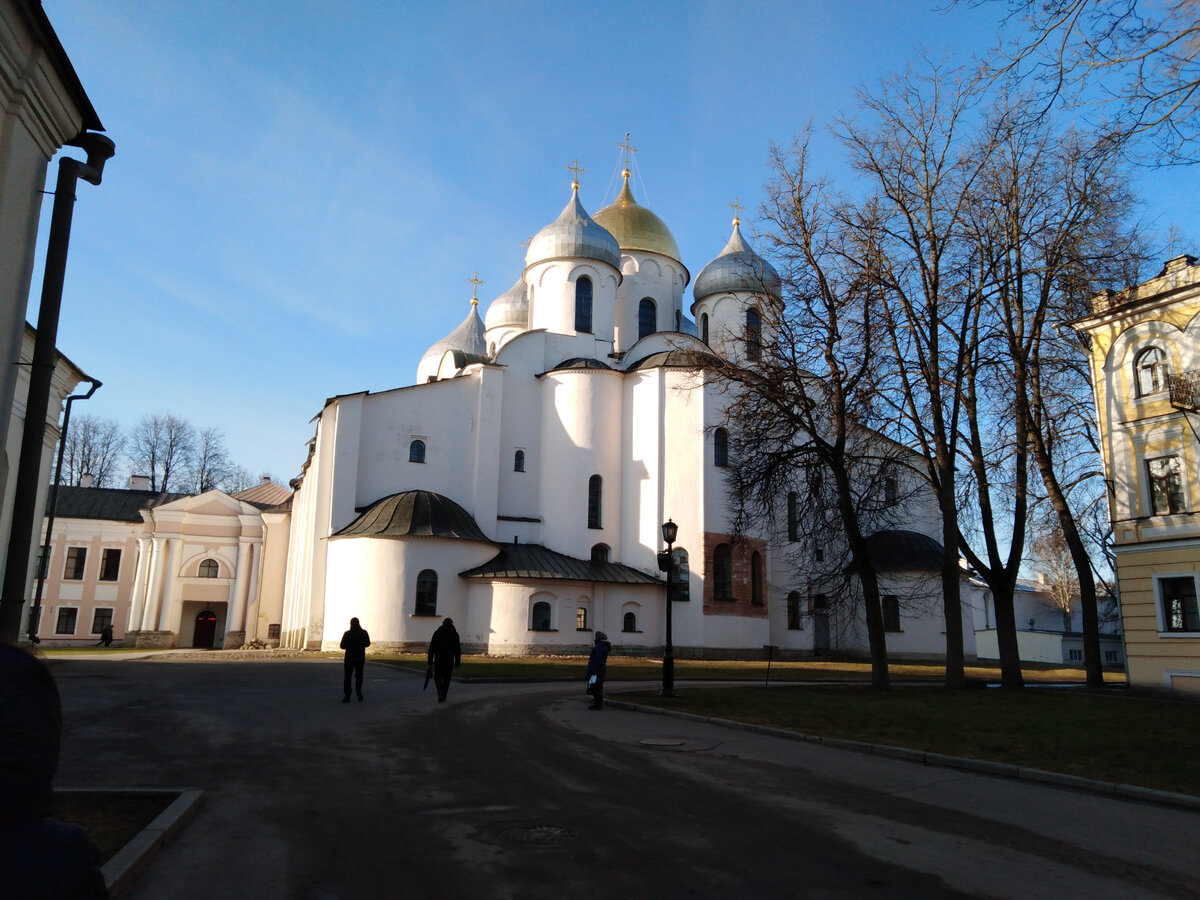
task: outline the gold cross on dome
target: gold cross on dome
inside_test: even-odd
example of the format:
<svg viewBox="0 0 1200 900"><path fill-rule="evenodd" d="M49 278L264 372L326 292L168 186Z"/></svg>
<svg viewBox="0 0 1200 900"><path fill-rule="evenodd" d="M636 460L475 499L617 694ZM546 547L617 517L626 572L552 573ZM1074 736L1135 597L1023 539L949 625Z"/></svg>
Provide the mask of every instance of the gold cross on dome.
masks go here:
<svg viewBox="0 0 1200 900"><path fill-rule="evenodd" d="M735 199L732 203L728 204L734 211L734 215L733 224L737 225L740 224L740 213L746 208L739 204L739 198L735 197Z"/></svg>
<svg viewBox="0 0 1200 900"><path fill-rule="evenodd" d="M631 154L638 152L636 147L632 147L630 139L630 133L627 131L624 142L618 142L618 147L624 150L625 161L624 168L629 170L631 161Z"/></svg>
<svg viewBox="0 0 1200 900"><path fill-rule="evenodd" d="M476 270L473 274L472 279L468 279L469 283L472 283L474 286L473 290L472 305L478 305L477 291L478 285L483 284L483 280L478 279L478 273Z"/></svg>
<svg viewBox="0 0 1200 900"><path fill-rule="evenodd" d="M578 189L580 185L578 176L582 173L586 173L586 169L580 167L578 159L576 158L573 164L566 167L567 170L573 172L573 178L572 187Z"/></svg>

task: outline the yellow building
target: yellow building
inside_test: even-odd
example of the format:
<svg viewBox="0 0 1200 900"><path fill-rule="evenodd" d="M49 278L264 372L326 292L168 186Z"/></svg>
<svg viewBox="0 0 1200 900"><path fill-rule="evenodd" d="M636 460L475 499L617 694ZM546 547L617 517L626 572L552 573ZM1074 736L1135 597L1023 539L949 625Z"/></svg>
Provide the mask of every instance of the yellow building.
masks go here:
<svg viewBox="0 0 1200 900"><path fill-rule="evenodd" d="M1169 259L1159 276L1120 292L1106 291L1093 297L1093 312L1071 324L1091 338L1091 369L1106 473L1131 685L1200 695L1200 612L1197 601L1200 572L1200 262L1190 255Z"/></svg>

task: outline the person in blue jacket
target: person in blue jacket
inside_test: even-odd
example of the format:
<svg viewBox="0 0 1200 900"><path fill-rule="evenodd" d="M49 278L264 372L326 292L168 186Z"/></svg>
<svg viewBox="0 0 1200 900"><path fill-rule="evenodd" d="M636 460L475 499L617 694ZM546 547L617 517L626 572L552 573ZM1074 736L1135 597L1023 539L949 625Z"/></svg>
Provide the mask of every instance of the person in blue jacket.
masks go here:
<svg viewBox="0 0 1200 900"><path fill-rule="evenodd" d="M593 700L588 709L598 710L603 708L603 687L606 674L606 662L612 646L604 632L598 631L595 636L594 643L589 658L586 676L588 683L587 691L592 695ZM595 681L591 681L594 675Z"/></svg>

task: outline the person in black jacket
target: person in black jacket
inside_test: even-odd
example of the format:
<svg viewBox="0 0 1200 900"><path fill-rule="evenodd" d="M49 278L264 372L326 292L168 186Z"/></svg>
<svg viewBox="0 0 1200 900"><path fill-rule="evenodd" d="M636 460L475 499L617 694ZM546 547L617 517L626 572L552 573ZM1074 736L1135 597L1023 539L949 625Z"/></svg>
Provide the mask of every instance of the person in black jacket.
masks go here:
<svg viewBox="0 0 1200 900"><path fill-rule="evenodd" d="M461 645L459 635L454 627L452 619L447 617L435 632L430 642L427 655L427 662L437 689L439 703L445 702L453 669L461 664Z"/></svg>
<svg viewBox="0 0 1200 900"><path fill-rule="evenodd" d="M586 675L588 682L587 692L592 696L592 704L587 708L598 710L603 708L603 688L606 675L606 662L612 646L604 632L599 631L595 634L594 645L590 653Z"/></svg>
<svg viewBox="0 0 1200 900"><path fill-rule="evenodd" d="M368 632L361 628L357 617L350 620L350 629L344 633L340 646L345 651L344 662L344 703L349 703L351 694L351 676L353 672L357 698L360 702L364 699L362 690L365 661L365 650L371 644Z"/></svg>

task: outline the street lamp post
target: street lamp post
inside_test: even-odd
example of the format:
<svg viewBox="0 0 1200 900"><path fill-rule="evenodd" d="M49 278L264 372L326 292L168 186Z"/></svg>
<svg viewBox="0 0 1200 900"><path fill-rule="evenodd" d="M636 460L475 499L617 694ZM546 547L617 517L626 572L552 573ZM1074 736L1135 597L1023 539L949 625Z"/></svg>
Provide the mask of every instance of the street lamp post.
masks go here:
<svg viewBox="0 0 1200 900"><path fill-rule="evenodd" d="M668 697L674 696L673 690L674 678L674 655L672 639L672 610L675 591L675 568L672 547L677 535L678 526L669 518L662 526L662 534L667 547L667 569L666 614L661 696Z"/></svg>

